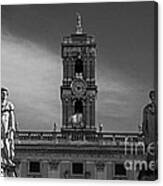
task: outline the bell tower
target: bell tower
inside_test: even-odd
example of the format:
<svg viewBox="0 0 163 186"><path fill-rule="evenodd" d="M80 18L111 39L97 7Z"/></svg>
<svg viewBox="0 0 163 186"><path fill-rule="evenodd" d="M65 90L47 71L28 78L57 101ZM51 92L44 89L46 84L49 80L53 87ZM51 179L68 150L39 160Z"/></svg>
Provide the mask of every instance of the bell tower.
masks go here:
<svg viewBox="0 0 163 186"><path fill-rule="evenodd" d="M77 19L75 32L69 36L63 38L62 45L62 50L63 72L63 78L61 88L62 113L62 131L96 131L95 124L95 105L97 92L97 88L95 80L95 72L96 50L96 45L94 36L89 36L84 32L82 24L82 19L79 13L77 13Z"/></svg>

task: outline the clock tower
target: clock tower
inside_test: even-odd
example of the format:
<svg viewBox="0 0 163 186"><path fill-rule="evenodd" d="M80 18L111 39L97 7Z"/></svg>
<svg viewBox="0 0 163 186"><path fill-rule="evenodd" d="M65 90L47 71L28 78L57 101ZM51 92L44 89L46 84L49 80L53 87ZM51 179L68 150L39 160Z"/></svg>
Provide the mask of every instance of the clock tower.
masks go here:
<svg viewBox="0 0 163 186"><path fill-rule="evenodd" d="M82 19L80 15L81 14L77 14L77 18L76 29L74 33L67 37L63 37L62 48L63 74L63 78L61 88L62 113L62 131L64 134L68 132L68 133L79 132L91 133L95 133L96 129L95 124L95 105L97 93L97 88L95 80L95 71L96 51L96 47L95 38L92 36L88 36L84 31L82 25Z"/></svg>

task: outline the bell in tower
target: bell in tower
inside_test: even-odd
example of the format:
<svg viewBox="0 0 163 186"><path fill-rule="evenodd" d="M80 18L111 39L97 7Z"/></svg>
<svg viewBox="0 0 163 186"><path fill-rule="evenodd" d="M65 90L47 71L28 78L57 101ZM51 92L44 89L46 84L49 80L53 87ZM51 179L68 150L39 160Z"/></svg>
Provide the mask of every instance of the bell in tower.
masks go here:
<svg viewBox="0 0 163 186"><path fill-rule="evenodd" d="M95 78L96 46L95 40L93 36L88 36L83 30L82 23L82 19L79 13L77 13L77 21L76 26L75 33L73 33L69 36L63 38L62 47L63 74L63 79L61 87L62 114L62 131L72 131L78 129L84 131L96 131L95 124L95 104L97 92L97 87L95 83Z"/></svg>

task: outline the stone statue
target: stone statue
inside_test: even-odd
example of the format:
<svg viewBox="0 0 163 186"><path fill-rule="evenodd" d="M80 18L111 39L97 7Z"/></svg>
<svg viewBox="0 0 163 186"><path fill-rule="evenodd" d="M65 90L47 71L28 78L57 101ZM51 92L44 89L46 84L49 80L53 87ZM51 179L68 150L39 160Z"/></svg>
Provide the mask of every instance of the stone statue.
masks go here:
<svg viewBox="0 0 163 186"><path fill-rule="evenodd" d="M101 122L99 125L99 132L102 132L103 130L103 124Z"/></svg>
<svg viewBox="0 0 163 186"><path fill-rule="evenodd" d="M74 115L70 116L69 120L72 124L74 128L83 128L84 126L83 120L83 116L82 113L75 113Z"/></svg>
<svg viewBox="0 0 163 186"><path fill-rule="evenodd" d="M13 161L14 157L14 135L16 130L15 126L15 122L14 105L9 101L8 100L9 92L7 88L1 88L1 151L2 161L4 160L6 164L10 165L14 165Z"/></svg>
<svg viewBox="0 0 163 186"><path fill-rule="evenodd" d="M152 102L145 106L145 108L143 110L143 119L142 128L142 132L144 136L144 139L145 145L149 145L149 143L155 142L153 143L157 142L157 135L158 137L157 130L157 109L156 104L155 91L152 90L151 92L150 90L149 97L151 101Z"/></svg>
<svg viewBox="0 0 163 186"><path fill-rule="evenodd" d="M154 166L154 169L150 170L152 169L145 170L145 168L141 169L138 178L138 180L153 180L157 179L158 175L158 170L157 161L158 157L157 146L158 135L157 120L157 106L156 102L155 91L151 90L153 91L150 91L149 96L151 102L144 107L143 112L143 121L142 126L139 126L139 127L142 131L141 135L142 134L144 138L144 141L146 149L147 149L153 145L154 145L153 153L152 154L147 152L146 156L147 154L146 160L149 165L152 162Z"/></svg>
<svg viewBox="0 0 163 186"><path fill-rule="evenodd" d="M82 20L81 16L77 11L76 16L77 14L77 19L76 30L76 34L82 34L83 32L82 24Z"/></svg>

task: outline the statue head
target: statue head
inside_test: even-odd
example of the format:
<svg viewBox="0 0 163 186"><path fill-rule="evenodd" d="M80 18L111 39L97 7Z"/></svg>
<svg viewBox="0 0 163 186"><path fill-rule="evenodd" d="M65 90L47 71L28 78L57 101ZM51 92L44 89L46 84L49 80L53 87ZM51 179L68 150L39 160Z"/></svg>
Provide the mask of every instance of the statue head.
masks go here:
<svg viewBox="0 0 163 186"><path fill-rule="evenodd" d="M9 95L9 91L6 87L2 87L1 90L1 100L2 102L7 99L7 98Z"/></svg>
<svg viewBox="0 0 163 186"><path fill-rule="evenodd" d="M150 98L152 102L155 102L155 91L153 90L151 90L149 94L149 98Z"/></svg>

